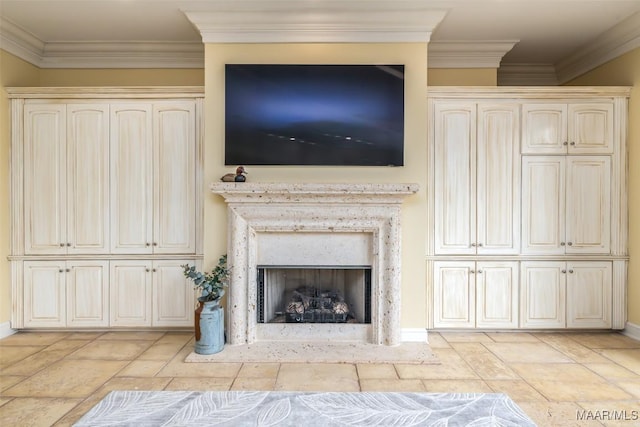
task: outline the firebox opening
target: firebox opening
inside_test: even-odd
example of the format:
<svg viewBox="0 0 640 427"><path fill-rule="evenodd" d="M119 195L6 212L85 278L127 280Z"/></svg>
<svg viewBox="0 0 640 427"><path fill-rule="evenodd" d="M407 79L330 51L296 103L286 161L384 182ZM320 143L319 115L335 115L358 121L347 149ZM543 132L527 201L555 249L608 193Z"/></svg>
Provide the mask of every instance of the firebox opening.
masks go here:
<svg viewBox="0 0 640 427"><path fill-rule="evenodd" d="M371 323L371 266L315 266L311 267L297 266L258 266L257 288L257 323Z"/></svg>

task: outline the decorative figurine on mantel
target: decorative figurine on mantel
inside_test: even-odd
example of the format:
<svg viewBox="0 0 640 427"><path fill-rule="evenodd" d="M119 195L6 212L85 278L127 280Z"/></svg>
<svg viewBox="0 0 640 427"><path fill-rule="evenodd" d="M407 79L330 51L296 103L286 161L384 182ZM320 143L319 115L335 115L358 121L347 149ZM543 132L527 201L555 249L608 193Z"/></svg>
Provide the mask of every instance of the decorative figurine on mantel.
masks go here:
<svg viewBox="0 0 640 427"><path fill-rule="evenodd" d="M245 174L249 173L245 170L244 166L238 166L235 173L228 173L224 175L221 177L221 181L226 182L245 182L246 178Z"/></svg>

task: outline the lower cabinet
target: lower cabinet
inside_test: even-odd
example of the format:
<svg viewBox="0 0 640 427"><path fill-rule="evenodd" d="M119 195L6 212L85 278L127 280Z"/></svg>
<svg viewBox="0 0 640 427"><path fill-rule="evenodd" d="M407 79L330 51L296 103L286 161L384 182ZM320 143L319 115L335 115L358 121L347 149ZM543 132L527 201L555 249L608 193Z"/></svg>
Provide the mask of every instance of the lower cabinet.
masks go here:
<svg viewBox="0 0 640 427"><path fill-rule="evenodd" d="M192 285L183 275L180 265L195 262L184 258L183 260L152 260L50 261L23 261L23 328L69 327L179 327L192 326L196 296Z"/></svg>
<svg viewBox="0 0 640 427"><path fill-rule="evenodd" d="M612 328L612 263L607 261L526 261L521 263L521 328Z"/></svg>
<svg viewBox="0 0 640 427"><path fill-rule="evenodd" d="M109 274L108 261L25 261L23 265L24 271L24 327L105 327L109 325L108 311L109 295Z"/></svg>
<svg viewBox="0 0 640 427"><path fill-rule="evenodd" d="M110 304L111 326L118 327L144 326L148 327L163 326L192 326L195 303L195 295L192 286L183 275L180 265L194 261L189 260L168 260L156 261L140 260L132 261L111 261L112 290Z"/></svg>
<svg viewBox="0 0 640 427"><path fill-rule="evenodd" d="M434 326L446 328L490 328L505 329L518 327L518 262L436 261L434 265L434 290L435 294L434 315Z"/></svg>

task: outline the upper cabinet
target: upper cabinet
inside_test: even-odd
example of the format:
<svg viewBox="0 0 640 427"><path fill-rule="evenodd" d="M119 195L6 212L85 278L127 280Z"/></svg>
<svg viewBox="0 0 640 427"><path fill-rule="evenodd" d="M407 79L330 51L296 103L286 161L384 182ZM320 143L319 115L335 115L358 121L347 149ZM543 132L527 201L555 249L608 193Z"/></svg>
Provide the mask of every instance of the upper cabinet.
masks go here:
<svg viewBox="0 0 640 427"><path fill-rule="evenodd" d="M109 185L108 104L34 104L26 105L24 111L24 196L25 254L56 254L103 253L108 250L108 193Z"/></svg>
<svg viewBox="0 0 640 427"><path fill-rule="evenodd" d="M511 103L446 102L434 106L435 159L435 254L512 254L519 252L520 182L520 169L518 141L519 123L519 106Z"/></svg>
<svg viewBox="0 0 640 427"><path fill-rule="evenodd" d="M522 107L522 154L609 154L613 152L614 142L614 106L612 101L594 103L524 103Z"/></svg>

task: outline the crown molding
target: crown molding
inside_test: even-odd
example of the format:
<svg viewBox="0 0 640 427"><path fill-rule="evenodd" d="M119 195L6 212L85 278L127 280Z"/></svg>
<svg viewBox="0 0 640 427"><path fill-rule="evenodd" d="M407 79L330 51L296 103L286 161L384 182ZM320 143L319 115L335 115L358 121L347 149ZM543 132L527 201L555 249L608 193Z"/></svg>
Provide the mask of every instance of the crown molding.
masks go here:
<svg viewBox="0 0 640 427"><path fill-rule="evenodd" d="M512 49L519 40L482 40L480 41L432 41L428 47L428 58L429 68L498 68L504 55Z"/></svg>
<svg viewBox="0 0 640 427"><path fill-rule="evenodd" d="M204 43L293 43L316 42L352 42L356 43L377 42L428 42L432 32L445 16L448 11L428 9L423 0L408 0L382 1L376 0L351 2L343 1L304 2L293 0L271 2L255 1L236 2L232 1L218 2L219 10L214 12L183 11L187 17L200 32Z"/></svg>
<svg viewBox="0 0 640 427"><path fill-rule="evenodd" d="M497 76L498 78L498 85L503 86L527 86L531 85L538 86L557 86L558 84L555 67L551 64L502 64L498 70Z"/></svg>
<svg viewBox="0 0 640 427"><path fill-rule="evenodd" d="M571 56L557 63L555 67L559 83L563 84L591 70L636 48L640 47L640 11L623 21L617 25L601 34L596 39L585 45Z"/></svg>
<svg viewBox="0 0 640 427"><path fill-rule="evenodd" d="M204 47L201 42L191 43L160 43L138 42L117 43L95 42L66 43L62 42L46 43L6 19L1 19L0 24L0 48L40 68L204 68Z"/></svg>

